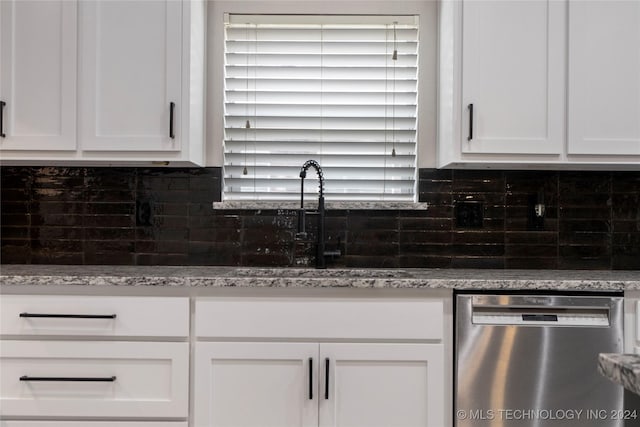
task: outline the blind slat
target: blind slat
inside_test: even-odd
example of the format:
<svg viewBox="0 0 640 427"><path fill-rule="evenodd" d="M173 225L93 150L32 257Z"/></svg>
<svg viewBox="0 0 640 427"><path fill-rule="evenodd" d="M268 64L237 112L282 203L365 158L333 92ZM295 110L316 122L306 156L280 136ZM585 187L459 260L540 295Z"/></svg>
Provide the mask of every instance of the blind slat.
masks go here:
<svg viewBox="0 0 640 427"><path fill-rule="evenodd" d="M270 140L276 146L279 140L307 142L305 141L325 141L329 142L344 141L345 143L356 142L375 142L384 141L385 137L383 132L372 130L336 130L282 129L236 129L225 129L226 140ZM396 140L411 142L415 143L416 134L416 130L395 130L395 136Z"/></svg>
<svg viewBox="0 0 640 427"><path fill-rule="evenodd" d="M229 91L226 94L226 102L244 101L246 104L250 99L260 103L295 103L308 103L310 94L302 92L255 92L252 94ZM355 95L352 93L334 93L324 92L322 98L325 105L330 104L377 103L385 105L385 101L389 101L389 95L384 92L360 92ZM417 93L396 93L395 98L395 103L416 104ZM248 116L252 111L247 111Z"/></svg>
<svg viewBox="0 0 640 427"><path fill-rule="evenodd" d="M391 146L389 143L389 149L386 156L381 153L378 155L362 156L358 156L358 163L354 164L354 159L346 156L328 156L322 159L316 159L319 161L323 160L322 166L323 170L338 166L349 167L354 170L373 167L382 168L385 166L390 167L413 167L413 155L402 155L398 154L394 157L390 156ZM291 165L292 171L291 175L297 178L301 165L308 159L306 155L298 154L289 155L281 154L258 154L246 155L238 153L239 154L228 154L227 159L227 165L232 166L255 165L265 167L283 167Z"/></svg>
<svg viewBox="0 0 640 427"><path fill-rule="evenodd" d="M416 106L411 104L379 105L328 105L324 104L320 106L312 104L298 104L294 105L286 104L239 104L227 103L225 107L227 112L227 117L234 118L242 118L247 119L247 109L254 112L254 116L287 117L320 117L325 111L329 116L340 117L374 117L392 119L388 117L390 113L395 113L395 117L415 117L417 112Z"/></svg>

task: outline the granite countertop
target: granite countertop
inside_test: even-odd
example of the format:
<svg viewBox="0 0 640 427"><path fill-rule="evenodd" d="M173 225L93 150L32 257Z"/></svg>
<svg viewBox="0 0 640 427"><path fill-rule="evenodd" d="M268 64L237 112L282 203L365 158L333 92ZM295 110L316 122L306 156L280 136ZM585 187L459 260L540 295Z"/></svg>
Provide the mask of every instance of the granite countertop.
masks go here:
<svg viewBox="0 0 640 427"><path fill-rule="evenodd" d="M624 354L600 353L598 363L598 369L601 374L611 380L623 386L627 389L639 395L640 395L640 355L634 354Z"/></svg>
<svg viewBox="0 0 640 427"><path fill-rule="evenodd" d="M166 266L71 266L49 265L0 265L0 283L5 286L63 284L68 285L112 286L249 287L308 288L410 288L528 290L583 290L590 291L613 290L640 290L640 271L527 270L420 269L328 269L324 270L291 268L192 267Z"/></svg>

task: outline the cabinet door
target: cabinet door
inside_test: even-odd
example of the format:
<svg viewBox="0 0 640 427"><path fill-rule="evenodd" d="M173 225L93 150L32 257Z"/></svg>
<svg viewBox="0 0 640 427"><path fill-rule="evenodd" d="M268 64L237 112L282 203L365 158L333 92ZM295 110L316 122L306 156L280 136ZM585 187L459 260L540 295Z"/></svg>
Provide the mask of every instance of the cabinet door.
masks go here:
<svg viewBox="0 0 640 427"><path fill-rule="evenodd" d="M640 155L640 2L624 0L569 1L569 72L568 111L569 115L568 154L595 154Z"/></svg>
<svg viewBox="0 0 640 427"><path fill-rule="evenodd" d="M406 427L441 427L445 425L446 401L444 346L440 344L321 344L320 349L321 369L320 426L381 427L385 426ZM326 369L327 360L329 365L328 376Z"/></svg>
<svg viewBox="0 0 640 427"><path fill-rule="evenodd" d="M196 344L195 371L194 427L286 427L317 426L318 417L317 368L318 344L310 343L215 343L201 342Z"/></svg>
<svg viewBox="0 0 640 427"><path fill-rule="evenodd" d="M94 0L80 2L80 93L79 126L82 140L81 149L89 151L179 151L180 111L182 2L174 0L128 0L124 1ZM170 137L171 125L175 138ZM172 115L171 102L175 105Z"/></svg>
<svg viewBox="0 0 640 427"><path fill-rule="evenodd" d="M0 403L3 417L73 418L101 417L186 419L188 415L189 367L189 344L185 342L61 341L37 341L5 340L0 343Z"/></svg>
<svg viewBox="0 0 640 427"><path fill-rule="evenodd" d="M2 0L0 4L0 100L5 103L2 109L2 131L5 137L0 137L0 150L76 150L76 84L77 2L66 0L36 1L32 0Z"/></svg>
<svg viewBox="0 0 640 427"><path fill-rule="evenodd" d="M526 154L558 154L562 152L564 139L565 53L565 30L566 2L553 0L493 1L463 1L462 23L462 132L462 153Z"/></svg>

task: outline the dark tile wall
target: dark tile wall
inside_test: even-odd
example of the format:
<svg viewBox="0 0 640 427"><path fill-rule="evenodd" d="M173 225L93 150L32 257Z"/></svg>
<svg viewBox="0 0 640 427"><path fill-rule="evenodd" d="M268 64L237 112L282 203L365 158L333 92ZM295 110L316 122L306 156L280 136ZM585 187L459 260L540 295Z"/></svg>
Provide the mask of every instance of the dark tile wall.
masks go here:
<svg viewBox="0 0 640 427"><path fill-rule="evenodd" d="M454 170L422 169L419 175L419 201L429 203L428 210L329 210L326 221L327 249L340 249L342 256L330 262L329 267L396 267L582 269L640 269L640 172L589 172ZM288 210L212 210L211 202L220 200L221 168L195 168L191 169L2 167L0 192L2 263L155 265L313 266L313 242L295 241L296 212ZM544 217L535 216L535 204L544 203ZM308 222L312 240L315 229L311 218Z"/></svg>
<svg viewBox="0 0 640 427"><path fill-rule="evenodd" d="M1 172L0 203L1 211L2 263L67 264L154 264L188 264L207 263L207 248L218 239L210 224L212 214L211 203L220 193L220 169L64 168L32 168L2 167Z"/></svg>

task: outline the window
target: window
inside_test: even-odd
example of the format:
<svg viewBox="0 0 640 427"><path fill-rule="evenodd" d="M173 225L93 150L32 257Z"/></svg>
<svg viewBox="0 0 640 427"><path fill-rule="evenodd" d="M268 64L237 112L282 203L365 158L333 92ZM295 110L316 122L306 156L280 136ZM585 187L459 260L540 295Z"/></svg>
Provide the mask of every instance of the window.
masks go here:
<svg viewBox="0 0 640 427"><path fill-rule="evenodd" d="M299 171L305 160L314 159L322 166L325 178L325 192L327 200L414 201L416 167L418 75L418 16L255 15L228 14L225 25L224 200L294 200L299 197L300 185ZM313 191L318 187L307 184L304 188Z"/></svg>

